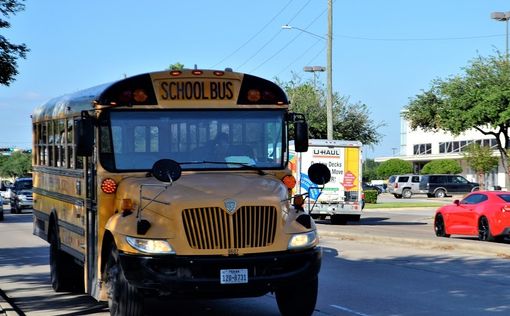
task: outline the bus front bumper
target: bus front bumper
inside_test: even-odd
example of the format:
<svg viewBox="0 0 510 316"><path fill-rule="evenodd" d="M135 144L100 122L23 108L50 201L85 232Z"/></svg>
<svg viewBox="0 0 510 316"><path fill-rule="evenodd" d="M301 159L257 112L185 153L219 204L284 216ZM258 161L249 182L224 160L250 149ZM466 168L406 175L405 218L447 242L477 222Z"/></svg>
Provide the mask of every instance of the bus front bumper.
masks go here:
<svg viewBox="0 0 510 316"><path fill-rule="evenodd" d="M320 247L298 252L283 252L223 257L225 256L142 256L119 253L122 269L126 278L131 285L144 290L147 294L210 298L219 297L240 297L259 296L286 285L299 285L317 277L320 270L322 251ZM220 284L220 273L221 269L248 269L248 282L239 284Z"/></svg>

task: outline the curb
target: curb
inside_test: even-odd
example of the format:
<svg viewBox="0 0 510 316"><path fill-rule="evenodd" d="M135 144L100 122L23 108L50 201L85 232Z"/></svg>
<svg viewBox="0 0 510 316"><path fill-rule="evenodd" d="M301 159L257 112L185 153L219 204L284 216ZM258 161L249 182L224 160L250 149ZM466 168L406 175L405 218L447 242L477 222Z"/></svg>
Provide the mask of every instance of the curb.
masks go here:
<svg viewBox="0 0 510 316"><path fill-rule="evenodd" d="M448 251L453 250L457 250L468 253L474 254L491 255L503 258L510 259L510 244L491 242L483 242L476 240L469 240L457 238L442 238L438 237L428 238L418 238L398 237L380 234L369 234L346 232L330 231L319 228L319 235L321 236L347 240L355 240L375 243L417 247L424 249L441 250Z"/></svg>

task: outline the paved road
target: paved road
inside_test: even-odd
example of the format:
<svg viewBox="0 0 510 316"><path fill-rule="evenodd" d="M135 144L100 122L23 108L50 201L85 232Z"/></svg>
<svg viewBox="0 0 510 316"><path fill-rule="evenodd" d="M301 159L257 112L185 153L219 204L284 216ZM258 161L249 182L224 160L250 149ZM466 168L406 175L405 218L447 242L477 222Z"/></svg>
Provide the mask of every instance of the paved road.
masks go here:
<svg viewBox="0 0 510 316"><path fill-rule="evenodd" d="M508 276L510 244L483 243L471 238L438 238L433 235L431 220L432 209L415 210L366 211L360 223L343 226L335 226L326 221L318 223L324 249L323 268L320 275L319 299L315 315L480 315L488 312L504 314L509 313L510 281ZM14 215L6 214L6 221L0 224L0 287L26 315L108 315L107 307L86 296L54 293L49 285L48 244L31 234L31 214ZM273 295L266 295L259 298L213 301L184 301L165 303L153 301L151 315L161 315L160 310L171 310L176 315L279 315Z"/></svg>

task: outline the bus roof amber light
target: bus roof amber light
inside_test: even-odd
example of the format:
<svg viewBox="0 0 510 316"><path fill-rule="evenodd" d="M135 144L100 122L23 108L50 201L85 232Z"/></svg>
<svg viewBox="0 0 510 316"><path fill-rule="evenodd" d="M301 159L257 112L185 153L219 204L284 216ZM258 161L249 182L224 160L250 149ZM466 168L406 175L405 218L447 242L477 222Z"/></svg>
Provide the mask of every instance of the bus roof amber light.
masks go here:
<svg viewBox="0 0 510 316"><path fill-rule="evenodd" d="M212 73L216 76L222 76L226 73L223 71L215 71Z"/></svg>
<svg viewBox="0 0 510 316"><path fill-rule="evenodd" d="M288 189L292 189L294 188L296 184L296 180L294 176L290 175L288 175L284 177L283 176L282 181Z"/></svg>
<svg viewBox="0 0 510 316"><path fill-rule="evenodd" d="M203 73L203 71L201 70L193 70L192 73L194 75L202 75Z"/></svg>
<svg viewBox="0 0 510 316"><path fill-rule="evenodd" d="M178 70L174 70L170 72L170 75L173 76L179 76L183 73L182 72Z"/></svg>
<svg viewBox="0 0 510 316"><path fill-rule="evenodd" d="M258 102L261 98L261 93L259 90L255 89L249 89L247 93L247 100L251 102Z"/></svg>
<svg viewBox="0 0 510 316"><path fill-rule="evenodd" d="M114 180L110 178L107 178L103 180L101 184L101 188L104 193L109 194L115 193L117 188L117 184Z"/></svg>
<svg viewBox="0 0 510 316"><path fill-rule="evenodd" d="M136 102L141 103L145 102L148 98L147 94L146 94L145 90L141 89L136 89L133 93L133 97Z"/></svg>

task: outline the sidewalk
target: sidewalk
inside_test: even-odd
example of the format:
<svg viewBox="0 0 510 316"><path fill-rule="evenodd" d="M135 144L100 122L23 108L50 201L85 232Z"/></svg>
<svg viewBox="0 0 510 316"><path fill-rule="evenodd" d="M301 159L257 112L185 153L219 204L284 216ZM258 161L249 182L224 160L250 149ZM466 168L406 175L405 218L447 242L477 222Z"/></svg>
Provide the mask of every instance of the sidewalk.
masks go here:
<svg viewBox="0 0 510 316"><path fill-rule="evenodd" d="M327 237L365 242L396 245L448 251L459 251L474 254L494 256L510 259L510 243L506 242L501 243L493 242L483 242L476 239L477 238L461 237L441 238L435 236L432 230L429 234L417 237L402 237L400 232L395 232L390 229L383 231L370 230L362 225L350 226L355 228L341 229L337 228L341 226L323 225L318 224L319 236Z"/></svg>

